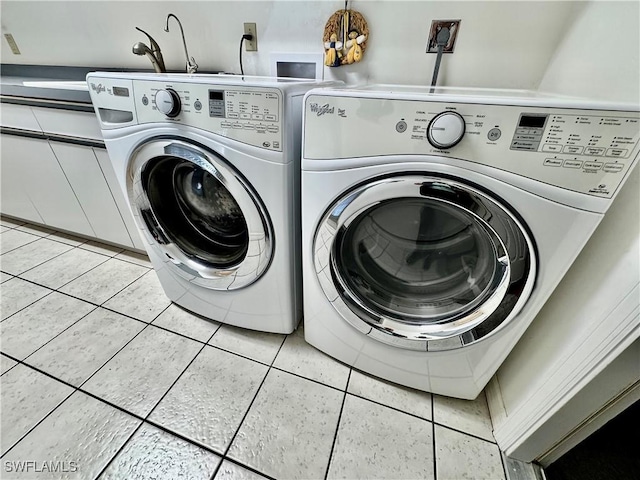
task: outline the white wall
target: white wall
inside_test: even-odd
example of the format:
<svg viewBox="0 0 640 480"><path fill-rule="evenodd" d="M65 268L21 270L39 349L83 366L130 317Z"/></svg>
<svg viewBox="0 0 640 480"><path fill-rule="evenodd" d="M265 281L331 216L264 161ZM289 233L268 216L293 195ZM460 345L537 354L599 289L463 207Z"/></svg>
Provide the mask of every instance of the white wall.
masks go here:
<svg viewBox="0 0 640 480"><path fill-rule="evenodd" d="M639 336L638 316L640 273L640 166L637 166L598 228L550 299L498 371L488 390L496 390L489 395L496 439L504 450L525 460L531 460L544 452L539 441L541 432L550 446L561 438L553 438L553 413L572 400L596 373L612 361L612 354ZM570 95L638 103L640 99L640 2L597 2L588 2L575 11L575 19L560 42L540 85L540 89ZM576 412L576 417L587 418L593 411ZM632 333L625 336L630 327Z"/></svg>
<svg viewBox="0 0 640 480"><path fill-rule="evenodd" d="M147 39L133 28L137 25L151 34L161 45L167 67L180 70L185 62L178 26L172 20L169 34L163 31L167 14L171 12L179 17L185 29L189 51L203 70L218 70L238 72L238 47L245 21L257 22L259 49L258 53L245 53L245 74L269 75L269 52L323 52L322 37L325 24L332 13L342 7L342 1L167 1L157 2L135 1L70 1L60 2L1 1L2 33L12 33L22 53L14 56L2 38L2 63L151 68L148 59L131 54L131 47L135 42ZM425 53L428 30L433 19L461 19L462 23L454 54L445 56L441 69L441 85L522 88L536 88L563 34L563 26L570 25L584 2L406 1L356 1L349 4L367 18L371 33L364 59L360 64L325 70L325 78L339 78L348 82L365 81L383 83L429 84L436 55Z"/></svg>
<svg viewBox="0 0 640 480"><path fill-rule="evenodd" d="M571 95L609 100L620 100L638 103L640 98L640 2L636 1L610 2L600 1L587 3L585 7L576 12L577 17L560 44L541 83L540 89Z"/></svg>

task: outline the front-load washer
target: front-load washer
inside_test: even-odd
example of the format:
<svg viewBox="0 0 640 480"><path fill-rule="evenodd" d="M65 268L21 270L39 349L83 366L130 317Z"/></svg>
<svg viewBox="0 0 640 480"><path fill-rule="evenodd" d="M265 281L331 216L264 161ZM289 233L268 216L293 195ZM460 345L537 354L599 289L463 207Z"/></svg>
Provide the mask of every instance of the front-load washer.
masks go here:
<svg viewBox="0 0 640 480"><path fill-rule="evenodd" d="M267 332L288 333L294 330L301 317L301 278L299 251L299 181L302 101L304 93L318 83L314 81L217 75L110 73L96 72L86 76L92 100L116 176L128 202L148 254L163 288L170 300L195 313L220 322Z"/></svg>
<svg viewBox="0 0 640 480"><path fill-rule="evenodd" d="M465 399L476 398L553 291L603 217L638 158L640 117L637 105L618 105L567 99L520 91L438 89L432 93L418 87L375 86L359 88L332 88L311 90L305 97L302 170L302 229L305 338L310 344L356 369L417 389Z"/></svg>

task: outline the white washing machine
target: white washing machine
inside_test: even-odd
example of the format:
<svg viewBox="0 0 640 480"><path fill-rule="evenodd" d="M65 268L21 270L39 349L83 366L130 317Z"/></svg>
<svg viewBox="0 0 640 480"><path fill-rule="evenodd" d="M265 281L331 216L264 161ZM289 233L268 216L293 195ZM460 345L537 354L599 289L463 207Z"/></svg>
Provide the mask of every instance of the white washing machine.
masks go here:
<svg viewBox="0 0 640 480"><path fill-rule="evenodd" d="M438 89L433 93L418 87L373 86L365 88L315 89L305 96L302 172L302 223L305 338L310 344L341 361L370 374L417 389L465 399L476 398L553 291L603 217L638 158L640 118L637 105L617 105L559 98L521 91Z"/></svg>
<svg viewBox="0 0 640 480"><path fill-rule="evenodd" d="M92 100L115 172L139 228L148 254L167 296L175 303L195 313L220 322L267 332L288 333L294 330L301 317L301 283L299 236L299 180L302 101L304 93L319 82L302 80L212 75L106 73L98 72L86 76Z"/></svg>

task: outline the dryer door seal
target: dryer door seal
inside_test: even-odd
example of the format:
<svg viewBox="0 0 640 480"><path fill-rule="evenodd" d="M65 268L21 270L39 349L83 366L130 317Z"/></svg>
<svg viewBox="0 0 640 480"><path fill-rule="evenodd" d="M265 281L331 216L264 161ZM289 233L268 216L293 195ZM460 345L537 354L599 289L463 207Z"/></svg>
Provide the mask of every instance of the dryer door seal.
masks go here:
<svg viewBox="0 0 640 480"><path fill-rule="evenodd" d="M335 202L321 221L314 245L316 271L326 296L345 319L360 330L383 342L412 349L442 350L468 345L494 332L521 309L532 289L535 278L535 251L527 230L508 209L482 192L459 181L429 176L407 175L374 180L353 190Z"/></svg>
<svg viewBox="0 0 640 480"><path fill-rule="evenodd" d="M183 277L199 285L218 290L232 290L244 287L256 281L270 264L273 250L273 238L272 229L261 201L243 178L215 153L183 141L160 139L143 144L135 150L130 163L127 188L136 221L151 246L159 250Z"/></svg>

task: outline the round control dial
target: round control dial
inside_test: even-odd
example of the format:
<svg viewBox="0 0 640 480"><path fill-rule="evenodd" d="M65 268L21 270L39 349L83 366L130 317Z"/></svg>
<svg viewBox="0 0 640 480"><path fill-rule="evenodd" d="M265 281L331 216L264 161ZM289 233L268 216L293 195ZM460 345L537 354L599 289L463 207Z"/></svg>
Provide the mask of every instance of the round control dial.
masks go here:
<svg viewBox="0 0 640 480"><path fill-rule="evenodd" d="M178 93L171 89L168 88L159 90L155 95L155 101L157 109L168 117L175 117L180 113L181 107L180 99Z"/></svg>
<svg viewBox="0 0 640 480"><path fill-rule="evenodd" d="M427 138L430 144L439 149L446 149L455 146L463 138L465 131L465 123L464 119L460 114L450 111L440 113L434 117L428 126L427 131Z"/></svg>

